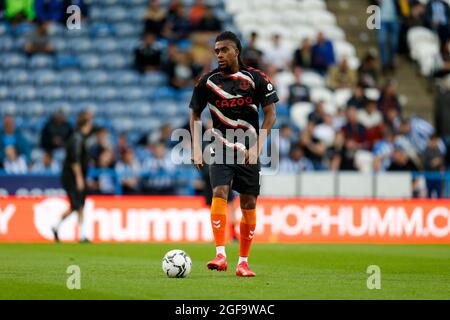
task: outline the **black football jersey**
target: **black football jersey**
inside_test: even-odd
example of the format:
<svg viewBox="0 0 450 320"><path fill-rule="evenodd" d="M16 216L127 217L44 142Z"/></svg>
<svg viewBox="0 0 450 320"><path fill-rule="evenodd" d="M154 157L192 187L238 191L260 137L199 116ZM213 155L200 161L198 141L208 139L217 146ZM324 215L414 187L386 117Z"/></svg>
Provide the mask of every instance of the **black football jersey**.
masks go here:
<svg viewBox="0 0 450 320"><path fill-rule="evenodd" d="M241 144L226 139L227 129L241 129L246 132L249 130L257 136L259 132L259 109L279 101L275 88L268 78L262 71L248 67L241 67L239 71L233 74L228 74L218 69L209 72L200 78L195 87L189 107L199 114L207 107L209 108L213 123L214 133L219 132L223 144L234 149L240 149L242 144L248 149L248 143L243 141Z"/></svg>

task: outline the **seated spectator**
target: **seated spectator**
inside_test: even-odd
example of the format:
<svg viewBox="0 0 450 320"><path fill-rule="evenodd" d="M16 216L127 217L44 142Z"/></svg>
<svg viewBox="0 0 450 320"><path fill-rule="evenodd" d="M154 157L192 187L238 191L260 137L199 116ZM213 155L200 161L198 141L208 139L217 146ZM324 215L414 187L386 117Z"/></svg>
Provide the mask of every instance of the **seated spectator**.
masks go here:
<svg viewBox="0 0 450 320"><path fill-rule="evenodd" d="M365 99L365 94L364 87L360 84L359 84L354 88L354 92L353 95L349 100L347 103L347 107L351 106L356 108L359 110L364 109L366 100Z"/></svg>
<svg viewBox="0 0 450 320"><path fill-rule="evenodd" d="M325 103L324 101L320 101L316 103L315 106L314 110L308 115L308 122L310 122L316 125L323 123L326 115L325 108Z"/></svg>
<svg viewBox="0 0 450 320"><path fill-rule="evenodd" d="M161 8L159 0L150 0L144 16L145 22L145 33L150 33L154 34L158 37L162 36L162 32L167 19L167 14L165 10Z"/></svg>
<svg viewBox="0 0 450 320"><path fill-rule="evenodd" d="M405 152L408 156L414 163L417 168L422 168L422 162L419 153L418 145L418 141L416 140L411 128L410 119L403 119L400 124L395 140L395 146L401 148L403 152Z"/></svg>
<svg viewBox="0 0 450 320"><path fill-rule="evenodd" d="M283 124L280 128L279 133L278 150L279 156L281 159L286 158L289 156L289 152L290 152L293 141L292 136L293 133L291 127L287 124Z"/></svg>
<svg viewBox="0 0 450 320"><path fill-rule="evenodd" d="M355 156L358 149L357 144L354 140L345 138L345 134L341 131L336 133L335 140L333 145L328 152L330 160L330 169L333 171L357 171L358 169L356 166Z"/></svg>
<svg viewBox="0 0 450 320"><path fill-rule="evenodd" d="M42 21L49 21L58 22L62 20L64 16L63 13L63 2L59 0L34 0L36 13L36 18Z"/></svg>
<svg viewBox="0 0 450 320"><path fill-rule="evenodd" d="M177 5L174 10L174 13L169 15L163 29L162 35L166 38L174 41L186 39L192 31L192 27L189 20L186 16L185 8L181 5Z"/></svg>
<svg viewBox="0 0 450 320"><path fill-rule="evenodd" d="M395 138L394 133L388 129L384 131L384 138L376 143L373 148L374 160L374 170L378 172L379 171L386 171L389 167L391 163L391 159L394 149L394 144Z"/></svg>
<svg viewBox="0 0 450 320"><path fill-rule="evenodd" d="M41 136L41 146L45 151L50 152L56 149L61 149L65 147L65 144L71 135L73 130L70 124L66 120L63 112L60 111L55 113L49 120L45 125L42 131Z"/></svg>
<svg viewBox="0 0 450 320"><path fill-rule="evenodd" d="M5 0L5 16L14 26L26 20L31 21L35 20L36 14L33 0Z"/></svg>
<svg viewBox="0 0 450 320"><path fill-rule="evenodd" d="M375 143L377 141L381 139L383 135L383 117L381 113L377 108L377 97L368 95L367 97L366 106L364 109L358 111L358 120L365 128L367 132L368 148L371 149Z"/></svg>
<svg viewBox="0 0 450 320"><path fill-rule="evenodd" d="M121 160L116 164L115 168L116 172L119 176L120 181L122 189L122 193L126 195L129 194L134 194L138 193L139 189L139 182L140 170L141 170L139 162L135 158L134 153L132 149L126 149L123 154Z"/></svg>
<svg viewBox="0 0 450 320"><path fill-rule="evenodd" d="M425 21L427 26L438 34L441 44L446 43L450 36L450 8L449 4L442 0L430 0L426 6Z"/></svg>
<svg viewBox="0 0 450 320"><path fill-rule="evenodd" d="M206 10L207 10L205 5L202 0L195 0L195 2L191 9L190 15L190 19L191 25L195 28L199 27L198 26L198 25L205 15Z"/></svg>
<svg viewBox="0 0 450 320"><path fill-rule="evenodd" d="M201 70L195 66L192 62L190 54L187 52L178 52L175 56L173 61L169 62L167 67L167 71L169 78L170 83L173 87L177 89L181 89L192 84L194 80L199 74Z"/></svg>
<svg viewBox="0 0 450 320"><path fill-rule="evenodd" d="M211 7L207 6L204 9L204 14L203 16L195 28L195 30L202 32L220 32L222 29L222 22L215 15Z"/></svg>
<svg viewBox="0 0 450 320"><path fill-rule="evenodd" d="M314 134L315 125L313 122L309 122L307 127L300 133L300 140L298 144L304 151L305 156L313 163L315 170L321 170L325 169L324 162L326 154L327 149L325 144L313 136L313 132Z"/></svg>
<svg viewBox="0 0 450 320"><path fill-rule="evenodd" d="M326 38L323 32L319 32L317 38L316 44L312 47L312 59L313 69L323 75L327 73L329 68L336 63L334 48L332 42Z"/></svg>
<svg viewBox="0 0 450 320"><path fill-rule="evenodd" d="M309 38L305 38L302 42L300 47L298 48L294 51L293 60L293 66L296 67L300 67L306 69L312 69L313 67L313 57L311 40Z"/></svg>
<svg viewBox="0 0 450 320"><path fill-rule="evenodd" d="M335 139L336 130L335 130L333 122L333 117L329 114L326 113L324 116L323 122L315 126L313 133L314 138L315 138L320 141L327 147L331 146L333 143Z"/></svg>
<svg viewBox="0 0 450 320"><path fill-rule="evenodd" d="M88 16L89 11L88 6L85 2L85 0L63 0L62 10L62 14L61 15L62 19L60 22L65 25L72 14L73 13L67 12L67 9L71 6L75 5L76 7L77 5L80 10L81 14L81 18L82 20L87 18Z"/></svg>
<svg viewBox="0 0 450 320"><path fill-rule="evenodd" d="M114 173L112 170L114 169L114 154L111 149L107 149L102 151L98 159L97 171L93 178L88 178L88 186L90 193L95 194L111 195L115 194L116 189Z"/></svg>
<svg viewBox="0 0 450 320"><path fill-rule="evenodd" d="M388 171L409 171L411 172L418 171L418 168L414 163L409 157L407 153L400 147L395 147L395 148L392 155L391 162L390 167L389 165Z"/></svg>
<svg viewBox="0 0 450 320"><path fill-rule="evenodd" d="M5 158L5 151L8 146L14 146L15 150L19 155L24 157L28 164L30 160L31 152L29 143L24 136L21 131L17 130L15 126L15 122L13 116L8 115L3 118L3 130L0 130L0 161Z"/></svg>
<svg viewBox="0 0 450 320"><path fill-rule="evenodd" d="M242 58L244 64L250 67L252 67L256 69L261 69L262 67L262 62L263 52L256 47L256 44L258 35L256 32L252 32L250 36L250 39L248 45L243 49Z"/></svg>
<svg viewBox="0 0 450 320"><path fill-rule="evenodd" d="M338 65L331 67L329 72L327 81L330 88L335 90L338 89L345 89L352 88L356 86L358 81L356 71L351 69L346 58L344 58Z"/></svg>
<svg viewBox="0 0 450 320"><path fill-rule="evenodd" d="M123 155L130 147L128 143L128 138L126 133L120 133L118 136L116 146L115 144L114 151L115 149L115 154L114 158L117 159L122 159Z"/></svg>
<svg viewBox="0 0 450 320"><path fill-rule="evenodd" d="M386 85L382 91L380 98L378 102L378 108L386 119L389 110L395 109L401 117L401 107L399 98L397 92L397 82L390 80Z"/></svg>
<svg viewBox="0 0 450 320"><path fill-rule="evenodd" d="M98 167L99 165L100 156L106 151L108 150L112 150L112 145L110 140L110 136L107 128L100 128L96 131L95 135L95 139L92 145L89 150L89 154L91 159L92 159L95 166Z"/></svg>
<svg viewBox="0 0 450 320"><path fill-rule="evenodd" d="M365 88L374 88L378 86L378 81L379 77L376 58L372 53L368 52L363 59L360 66L358 70L358 82Z"/></svg>
<svg viewBox="0 0 450 320"><path fill-rule="evenodd" d="M24 157L24 156L18 154L16 149L14 145L10 145L5 148L5 157L3 161L3 167L6 173L9 174L26 174L28 171L27 163Z"/></svg>
<svg viewBox="0 0 450 320"><path fill-rule="evenodd" d="M310 100L310 91L308 87L302 83L302 71L300 67L296 67L295 66L294 71L295 82L288 87L289 94L288 101L289 107L298 102L309 102Z"/></svg>
<svg viewBox="0 0 450 320"><path fill-rule="evenodd" d="M311 161L304 156L304 153L301 147L295 144L291 149L289 153L289 157L281 160L280 163L280 173L295 174L306 171L313 171L314 167Z"/></svg>
<svg viewBox="0 0 450 320"><path fill-rule="evenodd" d="M357 148L362 149L366 149L368 146L368 140L367 131L363 125L359 122L358 117L358 110L354 107L350 106L347 110L347 123L342 129L345 136L346 140L353 140L356 144Z"/></svg>
<svg viewBox="0 0 450 320"><path fill-rule="evenodd" d="M146 160L143 164L142 171L144 175L142 179L142 189L146 194L157 195L170 195L175 192L176 182L175 175L177 171L168 154L164 143L158 143L153 146L153 157Z"/></svg>
<svg viewBox="0 0 450 320"><path fill-rule="evenodd" d="M281 40L281 36L279 34L275 34L272 38L271 46L267 48L264 52L264 60L265 64L274 66L278 72L282 71L288 68L290 64L291 58L291 54L290 50L286 46L282 44Z"/></svg>
<svg viewBox="0 0 450 320"><path fill-rule="evenodd" d="M445 154L440 150L439 145L440 139L438 135L434 134L429 139L428 145L422 154L424 169L427 172L441 172L445 171ZM429 199L435 196L438 198L442 198L442 178L430 177L426 177L426 181L428 194Z"/></svg>
<svg viewBox="0 0 450 320"><path fill-rule="evenodd" d="M134 53L135 57L135 67L139 72L144 73L154 71L160 69L161 63L161 50L160 46L156 42L156 38L154 34L150 33L146 33L143 41L141 45L135 49Z"/></svg>
<svg viewBox="0 0 450 320"><path fill-rule="evenodd" d="M54 54L54 49L52 44L48 33L48 29L49 23L45 21L37 21L37 30L29 35L27 38L25 46L25 52L30 55L37 53L50 54Z"/></svg>
<svg viewBox="0 0 450 320"><path fill-rule="evenodd" d="M52 153L47 151L45 151L43 156L41 160L33 165L31 168L31 172L37 174L59 174L61 171L61 167L57 162L53 160Z"/></svg>

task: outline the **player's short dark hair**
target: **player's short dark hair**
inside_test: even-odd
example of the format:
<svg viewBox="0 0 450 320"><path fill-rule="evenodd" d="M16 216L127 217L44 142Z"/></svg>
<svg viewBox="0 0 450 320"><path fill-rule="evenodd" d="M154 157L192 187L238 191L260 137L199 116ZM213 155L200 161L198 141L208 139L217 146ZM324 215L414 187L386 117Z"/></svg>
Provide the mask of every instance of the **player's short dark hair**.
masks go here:
<svg viewBox="0 0 450 320"><path fill-rule="evenodd" d="M245 66L241 59L242 49L242 45L240 40L236 34L230 31L224 31L217 36L215 42L223 41L228 40L233 42L236 46L239 51L238 61L241 66Z"/></svg>
<svg viewBox="0 0 450 320"><path fill-rule="evenodd" d="M87 111L83 111L81 112L80 112L77 118L76 123L77 128L80 129L82 128L90 121L91 117L89 112Z"/></svg>

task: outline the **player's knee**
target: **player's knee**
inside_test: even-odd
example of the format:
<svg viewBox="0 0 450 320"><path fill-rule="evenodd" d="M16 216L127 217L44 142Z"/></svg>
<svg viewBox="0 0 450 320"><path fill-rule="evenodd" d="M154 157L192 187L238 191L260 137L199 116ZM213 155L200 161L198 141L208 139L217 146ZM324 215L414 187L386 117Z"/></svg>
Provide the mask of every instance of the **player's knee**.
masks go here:
<svg viewBox="0 0 450 320"><path fill-rule="evenodd" d="M255 209L256 207L256 197L250 196L244 196L246 197L241 197L241 209L248 210Z"/></svg>
<svg viewBox="0 0 450 320"><path fill-rule="evenodd" d="M213 197L216 197L228 200L228 194L229 190L228 186L218 186L213 189Z"/></svg>

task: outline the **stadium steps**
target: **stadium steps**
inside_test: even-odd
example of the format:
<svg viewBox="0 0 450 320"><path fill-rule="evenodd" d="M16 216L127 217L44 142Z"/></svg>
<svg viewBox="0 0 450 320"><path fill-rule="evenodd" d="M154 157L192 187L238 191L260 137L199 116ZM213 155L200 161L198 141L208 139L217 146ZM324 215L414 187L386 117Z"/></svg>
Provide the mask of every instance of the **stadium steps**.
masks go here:
<svg viewBox="0 0 450 320"><path fill-rule="evenodd" d="M354 0L326 0L327 8L336 15L338 25L346 32L347 40L355 46L359 58L363 57L369 49L374 49L378 53L377 36L377 31L367 29L366 25L368 1ZM429 90L430 86L426 79L419 74L417 66L405 56L401 55L398 58L398 68L395 77L399 84L399 94L407 99L403 109L406 116L419 116L433 123L434 93ZM382 86L385 82L386 78L382 77L380 83Z"/></svg>

